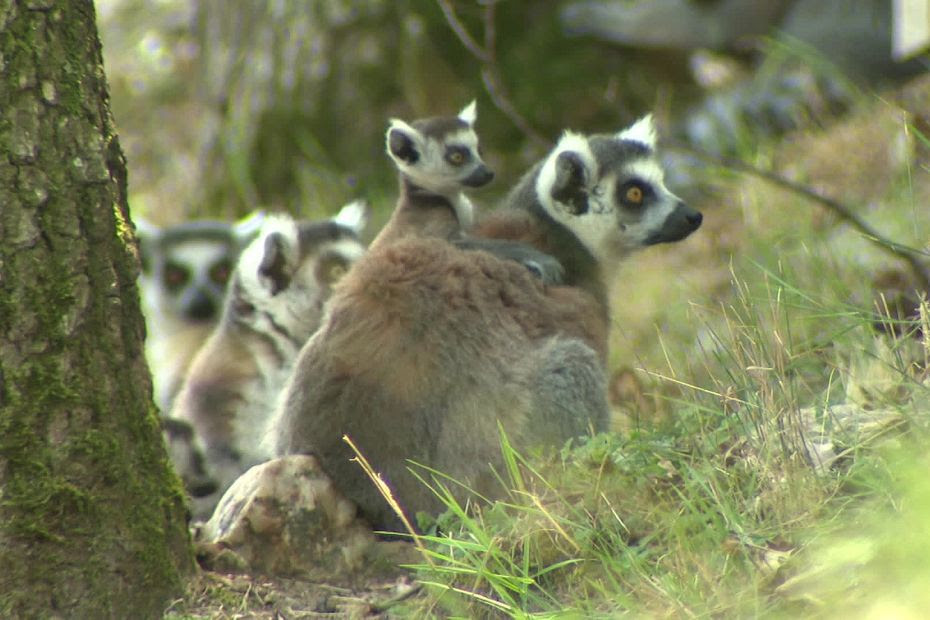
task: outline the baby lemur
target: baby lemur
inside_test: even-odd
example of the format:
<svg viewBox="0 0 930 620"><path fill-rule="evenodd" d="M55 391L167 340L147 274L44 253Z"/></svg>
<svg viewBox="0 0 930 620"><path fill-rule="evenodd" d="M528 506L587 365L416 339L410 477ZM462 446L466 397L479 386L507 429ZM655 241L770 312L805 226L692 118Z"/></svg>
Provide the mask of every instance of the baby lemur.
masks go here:
<svg viewBox="0 0 930 620"><path fill-rule="evenodd" d="M208 518L225 489L245 470L270 456L260 448L262 432L301 347L319 325L325 303L336 283L365 251L359 236L369 218L369 207L362 202L349 203L333 219L301 223L285 215L268 215L256 239L243 251L232 275L220 322L195 357L171 411L171 419L189 422L205 450L207 469L218 481L216 492L194 500L194 517Z"/></svg>
<svg viewBox="0 0 930 620"><path fill-rule="evenodd" d="M607 420L604 372L609 311L603 270L633 249L658 242L679 240L700 226L701 215L685 206L664 187L654 150L655 134L649 118L618 134L586 137L567 133L548 156L524 176L508 197L506 208L477 226L470 240L491 237L505 242L523 241L556 257L564 268L564 286L547 286L516 262L407 230L396 232L360 261L332 298L321 327L303 349L285 390L271 429L277 454L313 452L341 489L378 529L398 529L400 522L356 464L341 437L348 435L382 474L407 512L441 510L440 501L408 471L408 460L439 470L491 498L500 492L491 468L502 469L498 423L518 449L557 445L585 433L605 429ZM424 219L439 216L421 211L421 219L406 218L424 231Z"/></svg>

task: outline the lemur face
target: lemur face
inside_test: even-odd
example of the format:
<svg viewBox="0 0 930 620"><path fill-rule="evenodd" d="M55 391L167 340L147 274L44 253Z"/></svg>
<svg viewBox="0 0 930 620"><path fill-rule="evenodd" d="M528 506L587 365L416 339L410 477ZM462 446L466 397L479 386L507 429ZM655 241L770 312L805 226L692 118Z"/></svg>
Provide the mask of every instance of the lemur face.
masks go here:
<svg viewBox="0 0 930 620"><path fill-rule="evenodd" d="M480 187L490 182L494 175L482 160L478 146L478 137L473 128L476 118L475 104L473 101L455 117L438 117L420 120L408 124L398 119L392 119L386 138L388 153L395 162L400 172L407 176L417 185L431 192L446 194L466 188Z"/></svg>
<svg viewBox="0 0 930 620"><path fill-rule="evenodd" d="M587 137L567 133L543 166L537 182L537 194L547 211L576 235L594 256L601 260L615 260L638 249L654 244L682 240L701 225L702 214L686 205L665 187L663 170L655 152L655 132L651 117L647 116L629 128L614 135L598 135Z"/></svg>
<svg viewBox="0 0 930 620"><path fill-rule="evenodd" d="M257 213L235 224L216 221L194 221L167 228L162 228L137 220L137 225L143 269L139 279L147 319L152 327L189 324L211 324L218 320L230 275L241 250L258 230L263 214Z"/></svg>
<svg viewBox="0 0 930 620"><path fill-rule="evenodd" d="M333 219L300 223L285 215L274 215L267 218L257 238L244 250L234 273L227 311L236 322L250 325L255 331L278 336L292 341L298 349L317 327L326 301L329 297L335 284L364 253L365 247L359 238L370 216L370 208L361 200L346 205Z"/></svg>

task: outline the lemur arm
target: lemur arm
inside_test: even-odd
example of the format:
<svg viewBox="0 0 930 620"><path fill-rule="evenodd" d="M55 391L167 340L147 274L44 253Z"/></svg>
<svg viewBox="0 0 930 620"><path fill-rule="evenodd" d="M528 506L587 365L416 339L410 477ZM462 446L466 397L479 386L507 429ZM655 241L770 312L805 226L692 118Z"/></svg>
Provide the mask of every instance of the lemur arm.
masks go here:
<svg viewBox="0 0 930 620"><path fill-rule="evenodd" d="M564 283L564 268L557 259L526 244L509 240L485 238L462 238L451 241L453 244L461 249L470 251L481 250L506 260L512 260L520 263L546 285L558 285Z"/></svg>

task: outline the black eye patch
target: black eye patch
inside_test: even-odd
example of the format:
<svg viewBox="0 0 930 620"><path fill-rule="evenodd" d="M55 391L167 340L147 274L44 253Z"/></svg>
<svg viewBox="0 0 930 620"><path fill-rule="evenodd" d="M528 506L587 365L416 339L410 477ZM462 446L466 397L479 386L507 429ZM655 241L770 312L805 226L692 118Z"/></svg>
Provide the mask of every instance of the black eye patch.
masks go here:
<svg viewBox="0 0 930 620"><path fill-rule="evenodd" d="M460 166L470 161L472 157L471 152L467 147L454 145L448 147L445 149L444 158L447 163L454 166Z"/></svg>
<svg viewBox="0 0 930 620"><path fill-rule="evenodd" d="M169 261L166 264L163 273L163 282L167 289L171 291L176 291L188 283L191 276L190 272L186 267Z"/></svg>
<svg viewBox="0 0 930 620"><path fill-rule="evenodd" d="M211 266L209 273L210 279L215 283L221 286L225 286L227 283L232 270L232 263L228 259L224 259Z"/></svg>

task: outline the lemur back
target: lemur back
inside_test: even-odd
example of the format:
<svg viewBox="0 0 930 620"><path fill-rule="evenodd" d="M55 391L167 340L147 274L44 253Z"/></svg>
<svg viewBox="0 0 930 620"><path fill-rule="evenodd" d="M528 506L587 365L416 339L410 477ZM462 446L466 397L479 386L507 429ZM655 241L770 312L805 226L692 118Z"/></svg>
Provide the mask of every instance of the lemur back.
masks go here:
<svg viewBox="0 0 930 620"><path fill-rule="evenodd" d="M699 213L683 229L676 222L693 213L664 188L654 159L651 121L647 130L638 124L617 136L587 138L568 133L550 155L525 176L508 198L509 209L476 228L477 232L502 240L527 242L561 260L568 286L547 286L520 265L487 252L466 251L451 244L416 238L400 239L360 262L334 297L323 325L302 351L276 416L276 453L314 452L345 494L356 502L376 528L397 529L401 524L351 458L342 436L347 434L385 477L408 512L440 510L440 501L408 471L408 459L439 470L491 497L499 493L490 467L501 468L498 422L519 449L557 445L572 437L603 429L608 421L603 361L606 357L608 313L603 271L632 248L684 236L699 225Z"/></svg>
<svg viewBox="0 0 930 620"><path fill-rule="evenodd" d="M359 202L346 205L334 219L301 223L285 215L268 216L255 240L243 251L231 277L229 291L219 323L195 358L171 411L171 417L189 422L205 449L208 470L218 479L218 492L195 501L195 517L207 517L224 491L246 469L269 458L260 440L279 393L286 380L301 347L319 325L326 301L338 281L365 251L358 237L370 216L368 206Z"/></svg>
<svg viewBox="0 0 930 620"><path fill-rule="evenodd" d="M264 214L257 212L236 223L216 221L194 221L163 228L141 219L136 220L142 266L139 283L147 331L146 356L152 373L155 402L163 413L167 412L192 359L219 320L229 277L241 251L256 234Z"/></svg>

